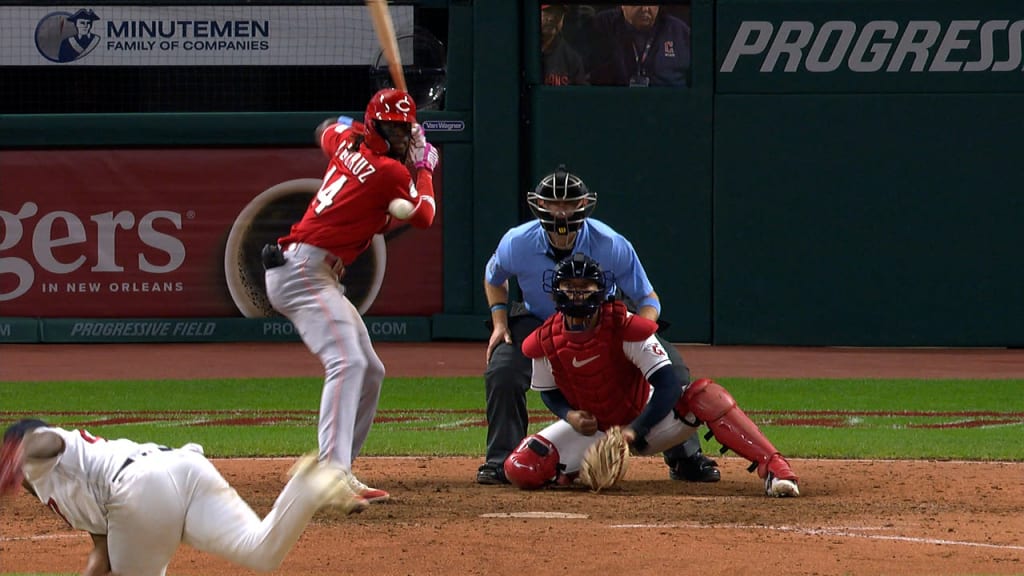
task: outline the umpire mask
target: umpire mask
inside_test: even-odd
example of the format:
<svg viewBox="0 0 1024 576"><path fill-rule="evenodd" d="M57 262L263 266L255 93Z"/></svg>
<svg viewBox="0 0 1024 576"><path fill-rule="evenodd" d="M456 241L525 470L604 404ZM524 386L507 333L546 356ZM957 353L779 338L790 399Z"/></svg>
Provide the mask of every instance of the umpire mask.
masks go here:
<svg viewBox="0 0 1024 576"><path fill-rule="evenodd" d="M590 216L596 206L597 195L588 189L584 182L577 176L567 171L564 165L560 165L556 171L544 177L532 192L527 193L527 202L533 215L539 219L546 231L560 235L566 235L578 231L586 218ZM553 209L554 204L558 205L559 209Z"/></svg>

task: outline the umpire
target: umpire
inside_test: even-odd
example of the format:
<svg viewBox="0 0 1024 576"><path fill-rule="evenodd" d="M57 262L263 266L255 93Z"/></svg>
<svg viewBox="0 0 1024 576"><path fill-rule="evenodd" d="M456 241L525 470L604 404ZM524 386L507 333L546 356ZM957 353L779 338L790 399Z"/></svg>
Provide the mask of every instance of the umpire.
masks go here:
<svg viewBox="0 0 1024 576"><path fill-rule="evenodd" d="M530 389L532 366L520 349L525 338L555 312L553 299L545 290L544 275L552 270L557 262L575 252L581 252L599 262L603 269L611 273L613 281L609 283L610 296L617 290L634 303L634 312L656 322L660 315L660 302L634 249L629 241L606 224L590 217L598 198L579 177L560 167L545 177L527 196L527 203L536 220L514 227L506 232L486 266L484 289L490 309L492 329L486 355L488 364L485 374L486 408L488 423L486 461L477 471L477 482L481 484L507 484L503 468L504 461L526 435L529 422L526 393ZM721 478L716 462L704 456L700 448L699 435L695 434L686 442L666 451L664 455L671 479L716 483ZM677 375L684 384L690 383L689 370L674 347L659 336L659 340L671 360ZM524 302L509 304L509 279L515 277Z"/></svg>

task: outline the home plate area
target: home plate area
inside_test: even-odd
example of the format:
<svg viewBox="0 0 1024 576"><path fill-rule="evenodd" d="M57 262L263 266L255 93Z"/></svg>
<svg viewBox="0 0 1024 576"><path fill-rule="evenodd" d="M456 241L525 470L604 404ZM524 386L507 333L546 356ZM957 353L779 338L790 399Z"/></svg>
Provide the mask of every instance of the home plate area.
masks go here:
<svg viewBox="0 0 1024 576"><path fill-rule="evenodd" d="M761 483L740 458L719 457L724 478L717 484L696 484L669 480L660 458L635 458L620 489L596 495L582 486L523 492L507 486L482 486L474 482L477 458L418 457L398 458L370 457L357 460L356 471L364 481L392 492L392 500L351 518L329 509L320 511L277 573L290 575L329 574L524 574L561 576L575 570L628 574L677 574L688 559L700 559L701 574L731 576L756 570L776 574L857 575L926 575L1019 574L1024 572L1024 518L1020 513L1024 464L995 462L815 460L791 459L801 483L801 498L777 499L764 496ZM73 532L27 493L6 502L0 538L4 572L80 572L91 544L87 535ZM261 515L268 510L285 480L292 459L216 459L214 463ZM184 546L173 560L169 573L211 576L240 574L236 566Z"/></svg>

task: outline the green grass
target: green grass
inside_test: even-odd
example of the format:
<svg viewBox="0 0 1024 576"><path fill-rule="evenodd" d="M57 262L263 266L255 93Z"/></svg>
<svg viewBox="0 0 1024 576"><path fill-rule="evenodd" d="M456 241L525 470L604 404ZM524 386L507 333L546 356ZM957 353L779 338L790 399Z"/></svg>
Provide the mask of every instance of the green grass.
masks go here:
<svg viewBox="0 0 1024 576"><path fill-rule="evenodd" d="M1021 380L884 380L734 379L721 381L774 443L789 456L835 458L912 458L1024 460L1024 394ZM296 455L316 448L316 413L322 388L320 378L285 379L12 383L0 384L0 422L34 415L61 425L84 427L99 435L157 441L171 446L193 441L202 443L210 456L265 456ZM485 442L484 390L480 377L457 378L395 378L386 380L376 424L364 449L365 455L482 455ZM536 393L529 394L533 432L540 429L551 419ZM719 448L714 440L704 443L709 453Z"/></svg>
<svg viewBox="0 0 1024 576"><path fill-rule="evenodd" d="M1024 461L1024 380L895 380L723 379L722 383L779 449L793 457L1003 460ZM191 381L0 383L0 424L22 417L41 417L56 424L81 427L107 437L127 437L176 445L191 441L202 442L210 456L260 456L295 455L314 449L321 380L317 378L202 380ZM376 423L363 453L367 455L482 455L485 443L484 389L481 378L395 378L386 380ZM551 419L536 393L530 393L531 431L539 430ZM716 451L717 443L705 442L706 452ZM238 425L239 419L252 420L253 425Z"/></svg>

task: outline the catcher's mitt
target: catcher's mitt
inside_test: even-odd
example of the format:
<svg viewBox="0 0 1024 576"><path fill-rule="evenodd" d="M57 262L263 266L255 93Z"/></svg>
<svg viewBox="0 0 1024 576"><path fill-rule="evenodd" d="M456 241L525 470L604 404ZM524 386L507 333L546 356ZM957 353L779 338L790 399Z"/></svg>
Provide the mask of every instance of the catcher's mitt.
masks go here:
<svg viewBox="0 0 1024 576"><path fill-rule="evenodd" d="M580 470L580 479L595 492L611 488L617 484L625 475L628 465L630 453L628 444L621 433L621 428L616 426L607 430L605 436L590 445L583 458Z"/></svg>

